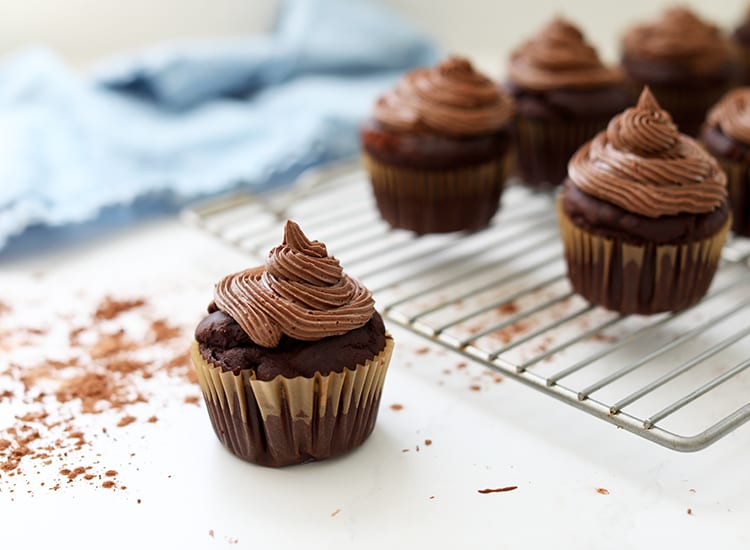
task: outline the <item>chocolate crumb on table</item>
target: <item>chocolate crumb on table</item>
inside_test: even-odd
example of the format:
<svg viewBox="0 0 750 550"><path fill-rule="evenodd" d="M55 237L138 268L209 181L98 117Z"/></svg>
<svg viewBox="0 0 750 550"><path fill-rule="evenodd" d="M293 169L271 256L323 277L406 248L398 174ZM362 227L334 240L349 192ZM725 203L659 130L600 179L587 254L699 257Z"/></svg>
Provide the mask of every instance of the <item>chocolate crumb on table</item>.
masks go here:
<svg viewBox="0 0 750 550"><path fill-rule="evenodd" d="M109 296L89 304L74 299L64 310L29 297L25 303L22 296L18 302L0 307L0 349L8 358L7 367L0 371L0 407L9 407L15 420L0 428L0 491L10 495L20 488L33 495L33 490L58 491L72 484L86 484L92 487L124 490L129 486L113 481L118 472L105 466L106 456L91 457L97 446L97 438L109 437L106 424L113 413L121 412L109 424L121 427L136 423L153 423L158 420L156 414L148 413L140 420L128 411L131 406L151 403L160 407L182 404L185 390L196 393L195 376L179 337L187 330L154 316L145 297L120 299ZM24 326L22 313L28 317L31 311L48 323L46 328ZM166 395L155 384L166 377L178 396ZM46 471L52 477L52 482L37 481ZM194 395L184 402L200 399Z"/></svg>
<svg viewBox="0 0 750 550"><path fill-rule="evenodd" d="M486 494L506 492L517 490L519 486L505 486L507 487L496 488L492 488L480 489L476 491L481 494Z"/></svg>
<svg viewBox="0 0 750 550"><path fill-rule="evenodd" d="M599 494L604 495L608 495L611 493L605 488L603 488L599 487L601 488L596 488L596 492Z"/></svg>
<svg viewBox="0 0 750 550"><path fill-rule="evenodd" d="M394 411L399 411L403 410L404 406L403 405L398 403L395 403L390 405L390 409Z"/></svg>
<svg viewBox="0 0 750 550"><path fill-rule="evenodd" d="M425 439L424 442L425 446L429 446L433 443L431 439Z"/></svg>
<svg viewBox="0 0 750 550"><path fill-rule="evenodd" d="M687 514L689 515L693 515L693 511L692 508L688 508L687 510Z"/></svg>

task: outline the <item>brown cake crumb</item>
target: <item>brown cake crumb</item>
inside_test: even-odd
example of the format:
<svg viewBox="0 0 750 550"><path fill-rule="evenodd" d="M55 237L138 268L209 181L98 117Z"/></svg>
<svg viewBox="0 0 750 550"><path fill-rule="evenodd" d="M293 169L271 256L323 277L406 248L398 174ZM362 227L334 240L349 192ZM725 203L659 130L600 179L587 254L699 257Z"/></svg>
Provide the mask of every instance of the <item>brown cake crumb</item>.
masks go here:
<svg viewBox="0 0 750 550"><path fill-rule="evenodd" d="M418 355L422 355L426 354L430 352L430 348L426 347L422 347L415 350L415 353Z"/></svg>
<svg viewBox="0 0 750 550"><path fill-rule="evenodd" d="M113 319L121 313L145 305L145 300L140 298L129 300L117 300L107 295L99 305L94 315L96 319L105 320Z"/></svg>
<svg viewBox="0 0 750 550"><path fill-rule="evenodd" d="M337 515L341 512L341 509L339 508L338 507L335 511L330 514L332 516L330 517L335 517Z"/></svg>
<svg viewBox="0 0 750 550"><path fill-rule="evenodd" d="M398 411L403 410L404 406L403 405L398 403L395 403L390 405L390 409L394 411Z"/></svg>
<svg viewBox="0 0 750 550"><path fill-rule="evenodd" d="M476 384L473 384L469 386L469 389L472 391L479 391L481 390L481 386Z"/></svg>
<svg viewBox="0 0 750 550"><path fill-rule="evenodd" d="M154 415L151 415L147 420L148 423L155 423L158 421L158 417Z"/></svg>
<svg viewBox="0 0 750 550"><path fill-rule="evenodd" d="M104 475L108 477L114 477L118 475L118 472L115 470L107 470Z"/></svg>
<svg viewBox="0 0 750 550"><path fill-rule="evenodd" d="M130 424L131 424L137 420L134 416L130 415L126 415L119 420L117 424L117 427L124 427Z"/></svg>
<svg viewBox="0 0 750 550"><path fill-rule="evenodd" d="M509 486L505 487L497 488L491 489L493 488L481 489L476 492L482 494L486 494L506 492L516 490L519 486Z"/></svg>
<svg viewBox="0 0 750 550"><path fill-rule="evenodd" d="M432 445L432 440L430 439L425 439L424 442L425 446L429 446Z"/></svg>
<svg viewBox="0 0 750 550"><path fill-rule="evenodd" d="M457 370L458 369L463 369L467 368L468 364L465 362L461 362L456 365Z"/></svg>
<svg viewBox="0 0 750 550"><path fill-rule="evenodd" d="M152 321L151 329L157 342L160 342L174 338L182 334L182 330L175 326L169 325L166 320L162 319Z"/></svg>
<svg viewBox="0 0 750 550"><path fill-rule="evenodd" d="M102 482L101 486L106 489L113 488L117 487L116 486L116 483L113 481L109 480Z"/></svg>
<svg viewBox="0 0 750 550"><path fill-rule="evenodd" d="M687 510L687 514L689 515L693 515L693 513L692 508L688 508Z"/></svg>
<svg viewBox="0 0 750 550"><path fill-rule="evenodd" d="M514 302L510 302L497 307L498 312L504 315L513 315L518 313L519 309L518 305Z"/></svg>
<svg viewBox="0 0 750 550"><path fill-rule="evenodd" d="M608 495L611 493L605 488L603 488L599 487L601 488L596 488L596 492L599 494L604 495Z"/></svg>

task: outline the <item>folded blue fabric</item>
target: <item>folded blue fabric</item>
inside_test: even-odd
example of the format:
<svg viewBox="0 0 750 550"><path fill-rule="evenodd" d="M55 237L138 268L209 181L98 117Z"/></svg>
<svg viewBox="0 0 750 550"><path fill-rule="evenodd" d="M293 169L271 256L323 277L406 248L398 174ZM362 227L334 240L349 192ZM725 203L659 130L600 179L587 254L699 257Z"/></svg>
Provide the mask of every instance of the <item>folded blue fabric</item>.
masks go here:
<svg viewBox="0 0 750 550"><path fill-rule="evenodd" d="M429 38L379 4L358 0L291 0L282 4L273 33L245 39L227 39L163 45L127 58L108 61L83 79L51 52L35 50L16 54L0 65L0 248L32 226L58 227L96 219L109 207L144 203L174 208L193 200L243 186L262 189L287 181L311 166L357 153L357 126L366 117L375 97L393 84L404 70L436 62L441 53Z"/></svg>

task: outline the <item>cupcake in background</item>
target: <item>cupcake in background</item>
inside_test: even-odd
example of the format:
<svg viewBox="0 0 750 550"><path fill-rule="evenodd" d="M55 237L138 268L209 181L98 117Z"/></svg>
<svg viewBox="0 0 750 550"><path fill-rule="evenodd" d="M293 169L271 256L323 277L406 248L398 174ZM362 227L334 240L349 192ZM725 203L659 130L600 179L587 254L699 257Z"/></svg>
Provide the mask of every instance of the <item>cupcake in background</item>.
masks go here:
<svg viewBox="0 0 750 550"><path fill-rule="evenodd" d="M649 90L645 87L637 104L612 119L607 128L580 148L569 162L569 174L557 199L558 215L568 268L568 276L574 290L593 304L625 314L651 314L685 309L699 301L706 293L714 277L731 222L726 187L726 177L717 162L698 142L679 132L668 113L660 107Z"/></svg>
<svg viewBox="0 0 750 550"><path fill-rule="evenodd" d="M506 87L516 103L514 137L518 158L518 174L525 184L539 188L552 188L560 184L565 177L570 156L585 142L606 126L610 118L632 103L619 68L606 67L579 29L567 20L557 16L537 33L513 51L508 61Z"/></svg>
<svg viewBox="0 0 750 550"><path fill-rule="evenodd" d="M708 113L706 123L701 130L701 140L708 151L715 156L726 173L730 204L733 217L733 229L736 234L750 237L750 87L741 87L728 92Z"/></svg>
<svg viewBox="0 0 750 550"><path fill-rule="evenodd" d="M748 6L743 19L733 30L731 37L737 64L736 80L741 85L750 85L750 6Z"/></svg>
<svg viewBox="0 0 750 550"><path fill-rule="evenodd" d="M377 206L383 219L393 227L410 230L418 234L451 232L461 230L475 231L486 227L498 210L501 194L513 160L509 127L513 113L513 103L492 80L476 71L466 58L450 57L435 67L415 70L405 74L395 88L377 99L371 117L363 126L360 131L363 164L369 174Z"/></svg>
<svg viewBox="0 0 750 550"><path fill-rule="evenodd" d="M266 466L277 467L324 459L345 453L362 444L370 436L376 421L381 393L394 342L374 307L372 295L360 282L344 273L337 259L329 255L323 243L309 240L295 222L287 221L283 243L270 251L265 265L226 276L215 287L208 314L197 326L191 354L211 423L217 437L228 450L242 459Z"/></svg>
<svg viewBox="0 0 750 550"><path fill-rule="evenodd" d="M698 135L708 110L732 85L735 71L730 41L717 26L700 18L692 11L685 7L680 6L668 9L655 21L632 26L623 36L621 62L635 94L647 84L659 102L672 116L680 131L694 137Z"/></svg>

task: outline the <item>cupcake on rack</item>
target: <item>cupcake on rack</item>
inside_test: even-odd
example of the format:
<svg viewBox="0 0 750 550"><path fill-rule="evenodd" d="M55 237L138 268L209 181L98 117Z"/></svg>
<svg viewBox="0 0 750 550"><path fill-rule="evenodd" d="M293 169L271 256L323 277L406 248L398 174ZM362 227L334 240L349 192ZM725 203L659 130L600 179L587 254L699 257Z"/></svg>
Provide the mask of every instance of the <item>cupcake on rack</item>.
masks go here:
<svg viewBox="0 0 750 550"><path fill-rule="evenodd" d="M736 234L750 237L750 87L741 87L728 92L709 112L701 133L701 140L708 151L715 156L727 175L729 197L733 218L732 228Z"/></svg>
<svg viewBox="0 0 750 550"><path fill-rule="evenodd" d="M197 326L191 354L209 416L216 435L226 448L238 457L257 464L276 467L324 459L345 453L362 444L374 429L384 380L393 348L393 340L375 309L372 295L360 282L344 273L337 259L329 255L323 243L309 240L295 222L287 221L283 243L271 250L265 265L226 276L216 286L208 314Z"/></svg>
<svg viewBox="0 0 750 550"><path fill-rule="evenodd" d="M501 194L513 160L509 127L513 113L513 103L491 79L476 71L468 59L451 56L435 67L415 70L405 74L395 88L378 98L370 118L360 131L363 163L369 175L380 216L393 227L410 230L418 234L451 232L462 230L473 231L485 228L498 210Z"/></svg>
<svg viewBox="0 0 750 550"><path fill-rule="evenodd" d="M634 91L648 85L659 102L673 117L681 132L697 137L708 110L731 86L735 72L730 42L718 27L700 18L692 11L685 7L680 6L667 9L656 21L635 25L624 34L622 42L622 65Z"/></svg>
<svg viewBox="0 0 750 550"><path fill-rule="evenodd" d="M579 149L569 162L569 174L557 199L558 214L568 268L568 276L574 290L593 304L626 314L651 314L685 309L699 301L706 293L716 271L731 222L725 176L717 162L698 142L679 132L670 115L659 106L649 89L645 87L637 104L612 119L607 128Z"/></svg>
<svg viewBox="0 0 750 550"><path fill-rule="evenodd" d="M529 39L513 50L508 61L506 87L517 105L514 135L518 157L517 167L520 178L528 185L539 188L554 188L565 178L568 160L578 147L606 126L611 117L632 103L620 69L603 65L594 47L587 42L583 34L575 25L563 18L556 17Z"/></svg>

